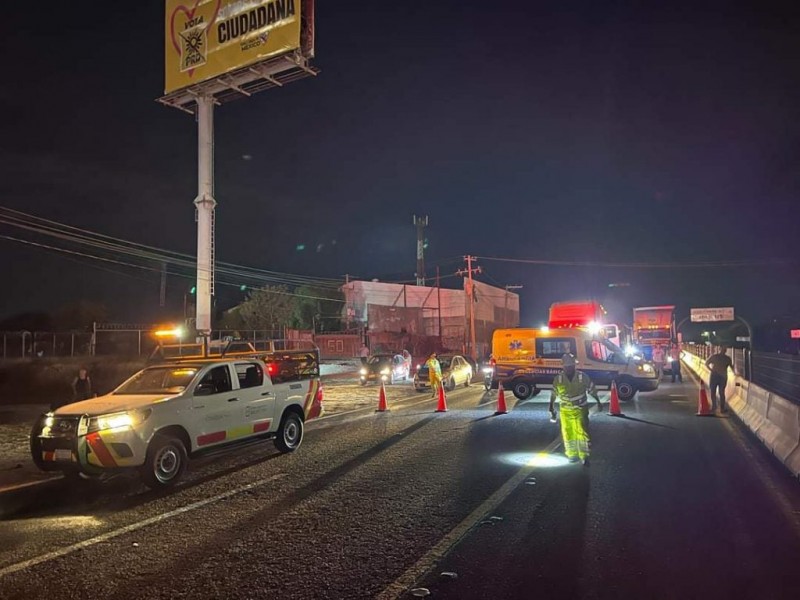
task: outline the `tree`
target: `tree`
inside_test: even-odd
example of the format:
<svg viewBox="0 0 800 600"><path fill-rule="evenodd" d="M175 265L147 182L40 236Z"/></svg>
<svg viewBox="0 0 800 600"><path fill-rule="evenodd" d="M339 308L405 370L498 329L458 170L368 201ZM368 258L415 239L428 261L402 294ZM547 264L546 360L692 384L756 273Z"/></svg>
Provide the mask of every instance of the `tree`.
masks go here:
<svg viewBox="0 0 800 600"><path fill-rule="evenodd" d="M300 329L312 329L316 322L318 330L320 322L324 325L324 329L328 331L335 331L340 329L342 309L344 298L341 290L337 289L308 286L300 286L295 291L295 300L291 323L293 327Z"/></svg>
<svg viewBox="0 0 800 600"><path fill-rule="evenodd" d="M229 312L231 321L237 320L241 328L252 330L273 330L289 324L294 310L294 298L287 286L282 285L266 286L259 289L255 289L250 292L245 302Z"/></svg>
<svg viewBox="0 0 800 600"><path fill-rule="evenodd" d="M56 312L54 316L54 323L56 328L61 331L78 330L91 330L94 322L102 322L108 320L108 311L105 305L96 302L81 300L80 302L63 307Z"/></svg>
<svg viewBox="0 0 800 600"><path fill-rule="evenodd" d="M0 321L0 331L53 331L53 319L49 314L42 312L30 312L28 313L22 313L8 317Z"/></svg>

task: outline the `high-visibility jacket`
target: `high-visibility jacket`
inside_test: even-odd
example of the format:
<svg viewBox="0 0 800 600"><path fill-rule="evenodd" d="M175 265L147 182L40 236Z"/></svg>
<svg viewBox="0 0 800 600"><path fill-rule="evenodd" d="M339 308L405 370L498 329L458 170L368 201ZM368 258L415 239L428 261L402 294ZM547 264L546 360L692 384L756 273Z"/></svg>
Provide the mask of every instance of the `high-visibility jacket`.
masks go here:
<svg viewBox="0 0 800 600"><path fill-rule="evenodd" d="M586 406L588 401L587 394L594 396L597 394L595 386L591 379L581 371L577 371L571 380L567 377L564 371L560 371L555 377L553 383L553 391L560 404L564 405L580 407Z"/></svg>
<svg viewBox="0 0 800 600"><path fill-rule="evenodd" d="M438 359L431 357L425 363L428 369L429 373L429 378L434 379L440 380L442 375L441 370L441 366Z"/></svg>

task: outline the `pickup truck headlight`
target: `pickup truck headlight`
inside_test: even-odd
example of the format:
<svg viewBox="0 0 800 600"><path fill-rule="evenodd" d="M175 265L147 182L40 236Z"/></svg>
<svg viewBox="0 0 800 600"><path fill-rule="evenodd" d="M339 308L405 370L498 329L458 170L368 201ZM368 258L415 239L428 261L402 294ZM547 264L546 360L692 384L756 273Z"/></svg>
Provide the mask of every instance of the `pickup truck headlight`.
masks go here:
<svg viewBox="0 0 800 600"><path fill-rule="evenodd" d="M136 410L93 417L89 421L88 432L102 431L137 426L146 420L152 412L151 408Z"/></svg>
<svg viewBox="0 0 800 600"><path fill-rule="evenodd" d="M642 370L646 373L654 373L654 369L653 366L647 363L644 363L641 367Z"/></svg>
<svg viewBox="0 0 800 600"><path fill-rule="evenodd" d="M384 370L383 368L380 372L381 375L389 375L390 373L390 369L386 368Z"/></svg>
<svg viewBox="0 0 800 600"><path fill-rule="evenodd" d="M367 375L367 369L363 368L361 370L360 368L359 374L363 376Z"/></svg>

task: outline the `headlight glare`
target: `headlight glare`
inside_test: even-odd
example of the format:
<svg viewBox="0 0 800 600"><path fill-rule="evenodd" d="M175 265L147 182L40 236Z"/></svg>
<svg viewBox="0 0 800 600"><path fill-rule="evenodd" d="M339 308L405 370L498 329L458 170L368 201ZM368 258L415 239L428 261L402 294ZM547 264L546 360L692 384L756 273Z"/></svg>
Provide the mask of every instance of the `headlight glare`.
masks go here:
<svg viewBox="0 0 800 600"><path fill-rule="evenodd" d="M137 426L148 418L152 412L150 408L99 416L91 419L88 428L88 432L110 430Z"/></svg>

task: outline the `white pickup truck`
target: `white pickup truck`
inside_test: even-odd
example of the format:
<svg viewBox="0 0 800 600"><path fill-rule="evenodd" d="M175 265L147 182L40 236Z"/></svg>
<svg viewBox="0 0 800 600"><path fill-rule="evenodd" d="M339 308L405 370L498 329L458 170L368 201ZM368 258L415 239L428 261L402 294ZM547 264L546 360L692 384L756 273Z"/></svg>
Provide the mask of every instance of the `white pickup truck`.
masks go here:
<svg viewBox="0 0 800 600"><path fill-rule="evenodd" d="M139 469L145 483L152 488L171 486L183 475L189 457L220 446L258 437L271 438L280 452L293 452L303 440L304 423L322 414L322 392L317 353L287 351L279 355L193 360L186 359L148 367L138 372L109 394L63 406L39 418L31 434L31 452L35 463L43 470L61 471L70 476L84 475L96 476L120 469Z"/></svg>

